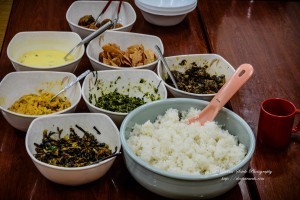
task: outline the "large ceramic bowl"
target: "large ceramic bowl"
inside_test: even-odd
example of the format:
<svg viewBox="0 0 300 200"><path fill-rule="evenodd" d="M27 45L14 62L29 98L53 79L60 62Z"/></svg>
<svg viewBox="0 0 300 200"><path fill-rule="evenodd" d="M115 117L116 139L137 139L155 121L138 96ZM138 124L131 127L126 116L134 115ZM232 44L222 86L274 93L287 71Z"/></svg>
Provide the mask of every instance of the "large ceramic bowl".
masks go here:
<svg viewBox="0 0 300 200"><path fill-rule="evenodd" d="M107 3L109 1L74 1L69 8L66 14L66 18L72 31L78 33L82 39L86 37L95 31L95 30L83 27L78 25L79 19L86 15L92 15L96 19L100 13ZM116 28L113 30L120 31L130 32L136 20L136 14L132 6L127 2L123 2L119 15L118 23L121 23L123 26L119 28ZM119 2L117 1L113 1L104 13L99 20L100 22L105 19L115 19Z"/></svg>
<svg viewBox="0 0 300 200"><path fill-rule="evenodd" d="M113 119L114 122L119 126L128 113L118 112L112 111L95 106L95 97L98 99L101 95L116 91L124 95L128 95L131 97L137 97L143 99L147 103L153 101L157 99L167 99L167 91L165 87L161 82L161 80L153 71L147 70L131 70L119 70L97 71L89 74L84 80L82 88L82 95L85 102L90 112L98 112L106 114Z"/></svg>
<svg viewBox="0 0 300 200"><path fill-rule="evenodd" d="M112 165L115 159L115 157L88 166L80 167L63 167L51 165L41 161L35 158L36 151L34 143L41 144L43 137L43 132L46 128L49 131L57 132L57 127L63 130L61 137L71 133L69 131L70 127L74 128L75 132L81 137L83 136L83 132L76 128L75 125L77 125L93 135L97 140L99 142L103 142L109 145L109 149L113 152L119 152L121 148L119 134L119 130L108 116L98 113L78 113L74 114L56 115L41 117L34 120L27 131L25 142L27 152L34 164L43 176L56 183L73 186L88 183L98 179L104 175L105 175ZM92 127L96 127L101 134L98 134L96 130Z"/></svg>
<svg viewBox="0 0 300 200"><path fill-rule="evenodd" d="M77 33L71 32L47 31L37 31L33 32L20 32L16 34L10 42L7 49L7 55L16 71L52 71L73 72L75 71L83 55L84 55L85 49L83 45L73 52L74 60L68 62L64 64L57 65L44 67L40 66L33 66L27 65L19 61L19 58L25 53L30 51L43 50L57 50L64 51L66 54L81 41L80 37Z"/></svg>
<svg viewBox="0 0 300 200"><path fill-rule="evenodd" d="M235 166L223 172L209 175L185 175L168 172L152 166L133 153L127 142L129 135L135 124L142 124L149 120L153 123L158 115L162 115L170 108L178 109L180 111L185 111L192 107L202 109L209 103L203 100L189 99L174 98L153 102L142 106L129 113L128 115L124 120L121 126L120 131L121 142L126 165L131 175L145 188L155 193L166 197L178 199L189 199L212 198L227 192L234 187L245 174L249 166L250 160L254 152L255 146L255 137L250 127L243 119L233 112L225 108L223 108L217 116L215 120L218 124L222 125L223 129L228 130L230 134L234 135L240 143L244 144L247 150L246 156Z"/></svg>
<svg viewBox="0 0 300 200"><path fill-rule="evenodd" d="M61 90L65 86L72 81L76 79L76 77L74 74L66 72L57 72L35 71L30 72L12 72L6 75L3 79L0 84L0 107L3 115L6 120L14 127L22 131L27 131L30 124L34 119L42 115L31 115L21 114L8 110L9 107L22 96L28 94L38 94L39 90L41 90L55 94ZM76 84L64 92L63 95L68 98L71 103L70 107L64 110L51 114L50 115L66 113L75 111L76 107L79 102L81 98L81 87L79 83Z"/></svg>
<svg viewBox="0 0 300 200"><path fill-rule="evenodd" d="M110 65L104 63L99 61L99 53L103 51L102 46L110 43L114 43L119 46L121 50L125 51L129 46L142 44L145 50L150 48L155 55L156 53L154 46L158 45L164 54L164 48L162 42L160 38L156 36L144 34L116 31L106 31L101 35L92 40L87 47L87 55L95 71L100 70L123 69L148 69L153 70L157 67L158 59L151 63L140 66L134 67L118 67ZM155 57L158 58L158 56Z"/></svg>
<svg viewBox="0 0 300 200"><path fill-rule="evenodd" d="M182 55L167 57L165 57L167 63L171 71L174 70L184 73L188 69L192 67L192 63L196 63L196 65L202 67L207 64L208 68L207 71L210 75L225 75L225 80L227 81L234 74L235 70L224 58L219 55L215 54L192 54L188 55ZM183 98L192 98L205 100L210 101L216 94L198 94L184 91L176 88L166 83L166 79L168 76L167 72L164 66L159 61L157 69L158 76L161 77L168 90L169 90L174 97ZM183 65L181 64L184 60L187 61Z"/></svg>

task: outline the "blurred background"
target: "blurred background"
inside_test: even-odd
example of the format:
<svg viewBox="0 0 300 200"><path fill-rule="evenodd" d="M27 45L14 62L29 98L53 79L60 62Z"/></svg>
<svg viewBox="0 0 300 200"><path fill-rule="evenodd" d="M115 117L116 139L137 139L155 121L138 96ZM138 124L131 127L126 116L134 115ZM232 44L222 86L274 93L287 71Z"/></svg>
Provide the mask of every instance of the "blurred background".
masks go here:
<svg viewBox="0 0 300 200"><path fill-rule="evenodd" d="M4 37L7 24L9 17L10 11L12 6L13 0L0 0L0 49L1 49Z"/></svg>

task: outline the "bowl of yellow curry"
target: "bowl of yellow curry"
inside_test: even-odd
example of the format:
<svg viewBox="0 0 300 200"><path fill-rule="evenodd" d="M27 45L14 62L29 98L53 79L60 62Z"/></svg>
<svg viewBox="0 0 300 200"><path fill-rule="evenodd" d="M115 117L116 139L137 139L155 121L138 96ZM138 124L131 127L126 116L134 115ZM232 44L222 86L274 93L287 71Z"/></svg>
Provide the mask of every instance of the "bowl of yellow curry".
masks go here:
<svg viewBox="0 0 300 200"><path fill-rule="evenodd" d="M77 105L81 98L81 87L79 82L57 97L52 100L50 99L65 86L77 78L73 73L65 72L31 71L33 72L11 72L4 77L0 84L0 106L2 114L9 124L10 124L15 128L22 131L27 131L28 128L32 120L41 116L67 113L75 111Z"/></svg>
<svg viewBox="0 0 300 200"><path fill-rule="evenodd" d="M85 49L83 45L70 55L67 60L64 58L67 53L81 41L80 37L77 33L71 32L47 31L37 31L35 32L20 32L15 35L10 42L7 49L7 55L16 71L52 71L71 72L75 71L83 55L84 55Z"/></svg>

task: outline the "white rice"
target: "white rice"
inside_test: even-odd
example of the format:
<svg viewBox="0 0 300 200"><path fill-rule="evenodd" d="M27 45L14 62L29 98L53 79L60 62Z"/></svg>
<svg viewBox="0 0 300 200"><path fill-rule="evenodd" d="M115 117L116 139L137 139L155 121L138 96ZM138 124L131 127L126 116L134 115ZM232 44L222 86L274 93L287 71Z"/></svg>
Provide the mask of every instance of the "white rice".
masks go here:
<svg viewBox="0 0 300 200"><path fill-rule="evenodd" d="M136 155L151 165L160 169L179 174L210 174L224 171L234 166L242 160L246 154L246 147L242 144L238 144L237 138L230 134L227 130L223 130L214 122L207 122L202 126L197 123L195 123L188 125L186 119L197 114L200 111L192 108L187 112L182 113L182 120L179 119L179 111L175 109L170 109L162 116L158 116L157 120L153 123L148 121L141 125L137 124L136 123L127 141L130 148Z"/></svg>

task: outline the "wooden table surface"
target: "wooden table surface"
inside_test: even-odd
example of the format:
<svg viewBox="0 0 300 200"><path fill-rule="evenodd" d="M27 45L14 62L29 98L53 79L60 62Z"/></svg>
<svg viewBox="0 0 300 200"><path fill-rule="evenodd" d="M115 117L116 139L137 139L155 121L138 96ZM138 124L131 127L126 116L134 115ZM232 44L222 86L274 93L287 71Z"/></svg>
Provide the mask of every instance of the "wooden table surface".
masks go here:
<svg viewBox="0 0 300 200"><path fill-rule="evenodd" d="M152 25L145 21L133 1L129 1L137 13L137 20L132 30L134 32L156 35L162 39L165 49L165 56L199 53L218 53L236 68L243 63L251 63L255 70L254 76L233 98L230 103L233 111L240 115L250 126L255 134L257 130L260 102L264 99L274 97L282 97L294 102L296 106L300 108L300 39L300 3L285 1L265 1L203 0L198 2L197 9L188 15L181 24L171 27L161 27ZM99 180L85 185L74 187L63 186L50 182L39 173L26 152L24 142L25 134L11 127L1 115L0 120L0 199L161 199L166 199L152 193L145 189L134 180L127 170L122 157L118 157L109 172ZM283 149L273 149L257 144L247 175L237 186L216 199L296 199L300 193L300 172L299 168L300 156L300 135L294 135L289 145ZM14 34L23 31L71 31L64 15L73 1L69 0L52 0L28 1L14 0L13 6L0 56L0 81L7 73L15 71L6 54L7 47ZM88 68L93 69L85 55L75 72L77 76ZM82 100L78 107L77 112L88 112ZM258 173L270 170L271 174Z"/></svg>

